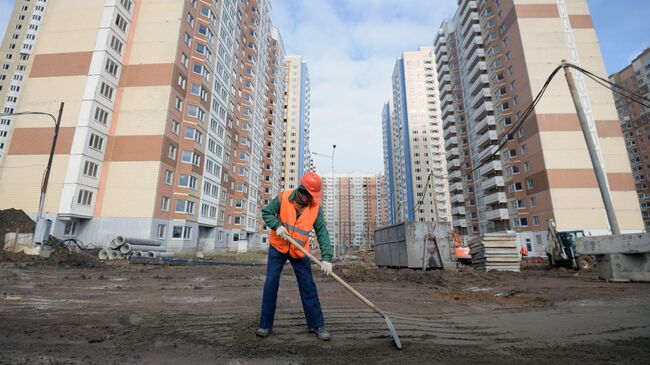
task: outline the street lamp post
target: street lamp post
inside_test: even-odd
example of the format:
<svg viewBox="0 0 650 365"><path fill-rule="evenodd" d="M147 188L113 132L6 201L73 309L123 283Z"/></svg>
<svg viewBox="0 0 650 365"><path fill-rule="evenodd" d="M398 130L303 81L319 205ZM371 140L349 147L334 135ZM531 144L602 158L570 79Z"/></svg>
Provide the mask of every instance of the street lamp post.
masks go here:
<svg viewBox="0 0 650 365"><path fill-rule="evenodd" d="M338 232L336 230L337 225L336 222L337 218L336 209L336 192L335 188L336 182L335 184L334 161L334 156L336 145L335 143L332 147L332 154L330 155L323 154L317 153L312 151L311 153L317 156L329 158L331 161L331 169L332 191L331 196L332 200L333 208L332 230L334 234L334 239L332 239L333 253L333 257L337 257L337 250L336 237L338 236Z"/></svg>

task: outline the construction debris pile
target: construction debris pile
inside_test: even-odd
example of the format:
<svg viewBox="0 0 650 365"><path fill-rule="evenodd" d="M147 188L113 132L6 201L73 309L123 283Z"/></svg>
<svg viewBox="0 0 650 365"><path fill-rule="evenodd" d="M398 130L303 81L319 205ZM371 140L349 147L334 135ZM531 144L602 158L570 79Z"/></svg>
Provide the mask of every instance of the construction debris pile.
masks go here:
<svg viewBox="0 0 650 365"><path fill-rule="evenodd" d="M101 249L98 254L99 259L106 260L127 259L131 257L146 257L150 258L161 257L174 257L175 253L166 251L166 248L161 246L161 242L156 240L124 237L122 236L118 236L112 240L108 248Z"/></svg>
<svg viewBox="0 0 650 365"><path fill-rule="evenodd" d="M521 260L519 254L516 241L516 234L502 233L488 233L480 237L473 238L470 242L470 253L472 257L472 264L477 271L512 271L519 272Z"/></svg>

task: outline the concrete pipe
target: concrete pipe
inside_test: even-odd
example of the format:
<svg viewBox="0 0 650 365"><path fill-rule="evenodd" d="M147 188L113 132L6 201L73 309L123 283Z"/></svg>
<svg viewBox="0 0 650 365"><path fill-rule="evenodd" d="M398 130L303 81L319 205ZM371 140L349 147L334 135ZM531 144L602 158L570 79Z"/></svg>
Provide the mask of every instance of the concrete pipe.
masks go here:
<svg viewBox="0 0 650 365"><path fill-rule="evenodd" d="M143 245L138 245L131 243L126 243L119 248L122 253L126 253L134 251L150 251L161 252L166 251L166 249L162 247L151 246Z"/></svg>
<svg viewBox="0 0 650 365"><path fill-rule="evenodd" d="M100 260L108 260L109 258L108 250L103 248L99 250L98 256Z"/></svg>
<svg viewBox="0 0 650 365"><path fill-rule="evenodd" d="M117 241L118 240L114 239L110 242L109 247L109 248L113 249L117 249L121 246L120 245Z"/></svg>
<svg viewBox="0 0 650 365"><path fill-rule="evenodd" d="M157 240L136 238L117 236L120 237L125 241L122 243L129 243L133 245L152 246L161 246L162 242Z"/></svg>
<svg viewBox="0 0 650 365"><path fill-rule="evenodd" d="M118 236L112 241L115 242L116 247L118 247L125 243L126 241L124 237L122 236Z"/></svg>
<svg viewBox="0 0 650 365"><path fill-rule="evenodd" d="M132 256L137 257L141 257L143 256L142 251L133 251L132 254Z"/></svg>
<svg viewBox="0 0 650 365"><path fill-rule="evenodd" d="M108 259L110 260L114 260L118 258L118 251L112 250L107 250L108 255Z"/></svg>
<svg viewBox="0 0 650 365"><path fill-rule="evenodd" d="M156 252L156 257L167 258L171 257L175 257L175 253L173 252Z"/></svg>
<svg viewBox="0 0 650 365"><path fill-rule="evenodd" d="M148 252L143 252L143 257L155 258L156 256L156 252L152 251L146 251Z"/></svg>
<svg viewBox="0 0 650 365"><path fill-rule="evenodd" d="M124 253L117 251L116 250L117 258L120 259L125 259L126 257Z"/></svg>

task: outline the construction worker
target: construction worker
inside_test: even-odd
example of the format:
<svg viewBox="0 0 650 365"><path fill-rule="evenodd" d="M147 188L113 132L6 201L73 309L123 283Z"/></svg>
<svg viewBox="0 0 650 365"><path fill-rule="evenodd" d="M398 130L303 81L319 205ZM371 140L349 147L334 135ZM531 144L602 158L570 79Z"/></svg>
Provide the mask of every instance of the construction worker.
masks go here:
<svg viewBox="0 0 650 365"><path fill-rule="evenodd" d="M282 270L287 260L291 263L297 280L304 312L309 330L317 335L319 339L326 341L330 339L330 334L326 329L316 287L312 277L311 262L302 252L289 243L287 239L291 237L309 251L310 231L314 230L319 243L322 257L322 272L329 277L332 271L331 257L332 253L330 241L323 212L320 208L319 200L322 194L321 189L321 179L316 173L310 172L301 177L299 189L282 192L267 205L262 211L262 217L268 227L273 230L270 235L270 244L267 265L267 272L264 287L259 327L256 332L256 336L267 337L270 333L272 328L276 306L279 283Z"/></svg>

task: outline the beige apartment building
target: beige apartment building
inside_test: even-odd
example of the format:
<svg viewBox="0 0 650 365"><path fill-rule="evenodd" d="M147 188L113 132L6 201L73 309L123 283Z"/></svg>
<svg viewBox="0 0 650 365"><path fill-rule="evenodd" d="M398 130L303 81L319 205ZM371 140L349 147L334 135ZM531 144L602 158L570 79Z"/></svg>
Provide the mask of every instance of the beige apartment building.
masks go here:
<svg viewBox="0 0 650 365"><path fill-rule="evenodd" d="M392 101L384 105L382 116L385 173L388 179L390 204L386 207L391 213L391 220L394 224L409 221L430 221L451 222L451 212L440 104L435 57L432 47L421 47L416 51L404 52L400 58L396 61L392 77Z"/></svg>
<svg viewBox="0 0 650 365"><path fill-rule="evenodd" d="M337 248L337 255L343 255L351 251L366 250L372 248L374 243L374 231L385 223L385 214L382 210L382 204L387 200L383 193L383 187L384 183L381 175L377 175L361 173L336 173L333 178L331 174L323 174L323 192L322 205L326 218L330 235Z"/></svg>
<svg viewBox="0 0 650 365"><path fill-rule="evenodd" d="M297 188L301 177L307 172L316 171L309 148L310 112L310 81L307 63L299 55L285 56L285 66L284 125L284 137L282 167L282 190L289 190Z"/></svg>
<svg viewBox="0 0 650 365"><path fill-rule="evenodd" d="M76 237L88 243L106 244L117 235L161 239L172 250L246 249L266 242L266 232L258 217L263 201L264 178L277 159L278 138L266 140L268 120L279 121L281 109L266 108L268 104L282 104L280 87L267 91L269 79L284 78L283 69L269 66L283 62L279 33L271 27L269 1L149 0L49 0L42 16L39 33L33 48L15 111L56 111L61 101L65 106L45 207L45 217L53 221L53 234L59 237ZM0 163L0 208L17 208L35 216L41 179L51 144L53 128L46 117L12 117L7 137L5 156ZM271 161L265 165L265 143L271 142Z"/></svg>
<svg viewBox="0 0 650 365"><path fill-rule="evenodd" d="M531 115L497 154L486 140L501 141L531 102L555 67L564 59L602 76L606 72L586 0L497 0L475 1L461 0L456 14L441 27L434 43L441 61L437 65L440 75L445 67L458 72L452 79L461 81L449 85L453 92L458 86L463 92L451 97L455 110L465 110L464 120L457 126L457 115L443 113L446 139L453 138L450 128L456 128L456 136L469 146L458 150L459 161L468 157L472 160L462 173L463 197L467 210L475 204L478 217L469 219L467 234L471 236L499 230L516 230L521 245L526 245L533 255L544 255L548 219L555 219L560 230L580 229L594 235L610 233L602 201L572 100L562 73L558 74ZM575 74L578 87L592 131L597 137L598 153L604 165L620 228L624 232L638 232L643 227L631 169L610 90L586 80L579 74ZM442 94L447 84L440 83ZM450 47L451 39L455 42L455 47Z"/></svg>
<svg viewBox="0 0 650 365"><path fill-rule="evenodd" d="M625 142L630 163L632 167L632 171L646 231L650 229L650 137L650 109L618 93L613 93L620 123ZM630 64L620 71L611 75L609 79L627 90L650 99L650 48L647 48L640 54Z"/></svg>
<svg viewBox="0 0 650 365"><path fill-rule="evenodd" d="M14 5L0 49L0 104L2 113L14 113L19 99L25 78L28 74L33 60L32 56L33 50L47 3L46 0L17 0ZM6 152L8 145L8 135L11 128L12 118L8 117L0 117L0 164Z"/></svg>

